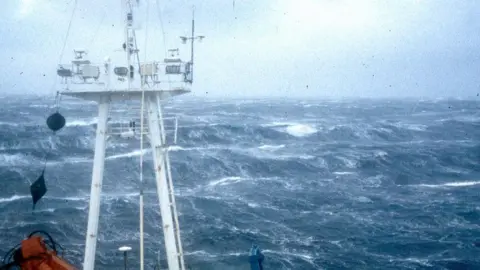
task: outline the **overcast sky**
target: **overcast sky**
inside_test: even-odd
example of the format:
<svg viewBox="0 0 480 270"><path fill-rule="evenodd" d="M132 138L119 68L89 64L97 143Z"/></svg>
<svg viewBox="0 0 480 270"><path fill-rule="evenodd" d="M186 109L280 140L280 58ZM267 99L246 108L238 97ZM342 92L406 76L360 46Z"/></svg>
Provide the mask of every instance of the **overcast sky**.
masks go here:
<svg viewBox="0 0 480 270"><path fill-rule="evenodd" d="M141 29L138 33L141 53L146 51L147 56L162 59L165 47L179 47L188 59L189 47L180 44L178 37L190 31L191 7L195 1L197 33L207 36L203 43L197 43L194 91L197 95L234 96L307 96L312 97L337 96L381 96L458 97L475 96L480 90L480 16L480 0L291 0L207 0L203 1L181 0L158 1L149 0L147 17L145 0L140 0L143 4L137 16ZM0 60L3 66L0 75L0 91L7 92L53 93L54 79L75 0L3 0L0 12ZM123 42L121 0L78 0L62 62L69 62L74 47L88 48L91 61L102 62L106 55L115 59ZM162 37L161 17L166 36L165 44ZM145 27L148 31L148 42L145 48Z"/></svg>

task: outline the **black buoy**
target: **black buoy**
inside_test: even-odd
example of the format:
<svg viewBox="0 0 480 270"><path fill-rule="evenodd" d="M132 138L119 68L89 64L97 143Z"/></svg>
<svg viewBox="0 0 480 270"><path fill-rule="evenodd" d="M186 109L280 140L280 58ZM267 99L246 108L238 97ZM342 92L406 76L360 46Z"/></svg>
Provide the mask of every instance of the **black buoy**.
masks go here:
<svg viewBox="0 0 480 270"><path fill-rule="evenodd" d="M45 183L44 175L44 171L42 171L42 173L40 177L30 186L30 189L33 201L33 209L34 209L37 202L46 194L47 190Z"/></svg>
<svg viewBox="0 0 480 270"><path fill-rule="evenodd" d="M55 132L59 130L65 126L66 121L64 117L58 112L53 113L55 114L50 115L47 119L47 124L50 129Z"/></svg>

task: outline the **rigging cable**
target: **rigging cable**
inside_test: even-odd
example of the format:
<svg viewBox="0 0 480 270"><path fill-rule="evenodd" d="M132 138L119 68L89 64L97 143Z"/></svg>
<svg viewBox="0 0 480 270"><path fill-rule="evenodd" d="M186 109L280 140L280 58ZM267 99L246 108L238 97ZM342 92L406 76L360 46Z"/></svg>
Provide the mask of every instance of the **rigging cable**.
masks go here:
<svg viewBox="0 0 480 270"><path fill-rule="evenodd" d="M69 35L73 18L74 15L77 7L77 0L75 0L74 5L74 7L72 11L68 26L66 35L64 41L60 56L59 63L61 63L63 59L63 56L66 45Z"/></svg>
<svg viewBox="0 0 480 270"><path fill-rule="evenodd" d="M33 209L36 204L45 194L47 190L45 183L44 175L48 160L49 153L52 149L46 150L44 158L44 164L42 172L35 182L30 184L30 191L33 201ZM58 130L62 129L65 125L65 119L59 112L61 97L60 92L57 90L54 103L55 112L48 117L46 121L48 127L53 131L54 136ZM60 64L62 61L64 52L69 35L73 19L77 6L77 0L75 0L73 9L70 18L68 26L66 35L64 39L62 48L58 63ZM56 77L55 79L52 88L55 88L56 84Z"/></svg>
<svg viewBox="0 0 480 270"><path fill-rule="evenodd" d="M157 15L158 15L161 27L162 35L164 46L164 55L165 59L167 57L166 40L166 35L165 33L163 21L159 4L159 2L160 1L156 0L157 11Z"/></svg>
<svg viewBox="0 0 480 270"><path fill-rule="evenodd" d="M77 0L75 0L74 5L69 21L67 29L67 32L64 38L62 48L59 59L58 63L61 64L63 60L64 51L66 46L67 41L69 36L72 23L73 19L77 6ZM57 113L58 113L60 101L61 101L61 96L59 92L59 91L56 92L55 101L55 106L54 104ZM55 78L51 89L55 89L55 88L57 81L55 76Z"/></svg>
<svg viewBox="0 0 480 270"><path fill-rule="evenodd" d="M158 0L156 0L157 12L158 17L160 22L162 34L162 38L164 46L164 57L166 58L168 57L166 41L166 36L165 32L164 25ZM168 79L169 86L171 89L172 85L171 78L170 74L166 74Z"/></svg>
<svg viewBox="0 0 480 270"><path fill-rule="evenodd" d="M65 118L59 113L59 109L61 100L61 96L59 91L56 91L54 103L55 113L51 115L47 118L47 124L49 128L53 131L54 136L58 130L62 128L65 124ZM62 48L59 59L58 64L62 64L64 52L69 35L73 19L77 6L77 0L75 0L74 5L67 28L67 32L64 38ZM43 171L40 177L42 177L44 173L48 160L48 152L46 152L44 158L45 159ZM56 88L57 79L55 76L53 84L51 88L54 89ZM33 192L32 195L33 197Z"/></svg>
<svg viewBox="0 0 480 270"><path fill-rule="evenodd" d="M44 180L44 175L45 171L48 161L49 153L52 149L46 150L44 158L44 164L42 172L40 176L34 183L30 185L30 189L34 204L33 206L35 207L36 202L47 192ZM55 113L51 114L47 119L47 126L53 131L53 135L56 135L56 132L65 126L65 119L59 112L61 97L60 93L61 92L57 91L55 97L54 105ZM63 42L62 48L58 63L61 64L63 57L64 52L69 35L73 19L77 6L77 0L75 0L73 9L70 18L68 25L67 32ZM52 88L55 88L56 84L56 77L55 79Z"/></svg>
<svg viewBox="0 0 480 270"><path fill-rule="evenodd" d="M142 89L141 103L140 122L140 178L140 246L141 266L141 270L145 269L144 268L144 212L143 207L144 209L143 200L144 187L143 174L143 157L144 153L143 148L144 116L144 108L145 92L143 88Z"/></svg>
<svg viewBox="0 0 480 270"><path fill-rule="evenodd" d="M100 21L93 35L91 40L90 40L88 48L91 48L94 43L95 39L97 36L100 29L103 25L103 22L106 16L106 14L105 7L104 7L101 20Z"/></svg>

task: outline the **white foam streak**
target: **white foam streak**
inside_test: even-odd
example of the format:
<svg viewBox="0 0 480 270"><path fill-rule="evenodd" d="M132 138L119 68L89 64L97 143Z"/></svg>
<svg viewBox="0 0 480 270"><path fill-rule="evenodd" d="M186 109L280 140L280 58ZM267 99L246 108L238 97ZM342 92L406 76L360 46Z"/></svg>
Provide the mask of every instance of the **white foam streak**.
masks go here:
<svg viewBox="0 0 480 270"><path fill-rule="evenodd" d="M30 196L22 195L13 195L12 197L6 198L0 198L0 203L6 202L10 202L14 201L19 200L30 198Z"/></svg>
<svg viewBox="0 0 480 270"><path fill-rule="evenodd" d="M149 149L143 149L143 151L141 150L137 150L127 153L126 153L115 155L110 156L105 158L107 160L111 160L121 158L126 158L130 157L139 156L143 153L144 154L149 152L151 150Z"/></svg>
<svg viewBox="0 0 480 270"><path fill-rule="evenodd" d="M267 127L281 127L286 126L295 125L298 123L290 122L274 122L267 124L263 124L260 126Z"/></svg>
<svg viewBox="0 0 480 270"><path fill-rule="evenodd" d="M244 255L244 253L236 252L227 253L223 253L220 255L210 253L212 252L207 252L203 250L196 250L198 251L186 252L185 255L190 256L208 257L212 258L216 258L220 256L240 256Z"/></svg>
<svg viewBox="0 0 480 270"><path fill-rule="evenodd" d="M285 252L280 251L270 250L267 249L262 251L264 252L262 253L269 254L267 253L274 254L284 257L282 256L287 256L296 257L305 261L311 264L313 264L313 258L311 255L298 253L289 252L283 251Z"/></svg>
<svg viewBox="0 0 480 270"><path fill-rule="evenodd" d="M78 126L89 126L97 123L97 118L95 118L91 120L79 120L67 121L66 125L67 127Z"/></svg>
<svg viewBox="0 0 480 270"><path fill-rule="evenodd" d="M436 188L449 187L466 187L471 186L480 185L480 181L467 181L463 182L451 182L440 184L421 184L417 186L426 187Z"/></svg>
<svg viewBox="0 0 480 270"><path fill-rule="evenodd" d="M259 149L266 150L273 150L271 151L275 150L280 149L285 147L285 145L283 144L281 145L263 145L258 147Z"/></svg>
<svg viewBox="0 0 480 270"><path fill-rule="evenodd" d="M338 172L333 172L333 174L338 175L350 175L354 174L354 172L344 171L336 171Z"/></svg>
<svg viewBox="0 0 480 270"><path fill-rule="evenodd" d="M212 181L207 185L211 186L215 186L219 185L221 186L230 184L237 183L245 179L241 177L226 177L218 180Z"/></svg>
<svg viewBox="0 0 480 270"><path fill-rule="evenodd" d="M3 167L4 166L22 166L29 165L31 164L31 160L28 160L25 155L19 154L4 154L0 155L0 161Z"/></svg>
<svg viewBox="0 0 480 270"><path fill-rule="evenodd" d="M72 158L67 158L63 161L66 163L83 163L92 162L92 159L88 158L76 157L70 157Z"/></svg>
<svg viewBox="0 0 480 270"><path fill-rule="evenodd" d="M15 126L19 126L19 124L18 123L10 122L6 122L0 121L0 125L4 125Z"/></svg>
<svg viewBox="0 0 480 270"><path fill-rule="evenodd" d="M188 150L182 147L177 145L172 145L174 146L170 146L169 145L168 150L173 152L178 151L183 151Z"/></svg>

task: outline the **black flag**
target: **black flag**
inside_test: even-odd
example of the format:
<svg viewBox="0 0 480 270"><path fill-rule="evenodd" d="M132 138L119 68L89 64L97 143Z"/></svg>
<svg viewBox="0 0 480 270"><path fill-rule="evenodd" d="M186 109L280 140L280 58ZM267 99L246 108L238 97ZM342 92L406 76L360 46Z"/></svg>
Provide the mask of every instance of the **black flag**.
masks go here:
<svg viewBox="0 0 480 270"><path fill-rule="evenodd" d="M46 194L47 190L45 183L44 174L44 170L43 170L40 177L30 186L30 189L33 201L33 209L34 209L37 202Z"/></svg>

